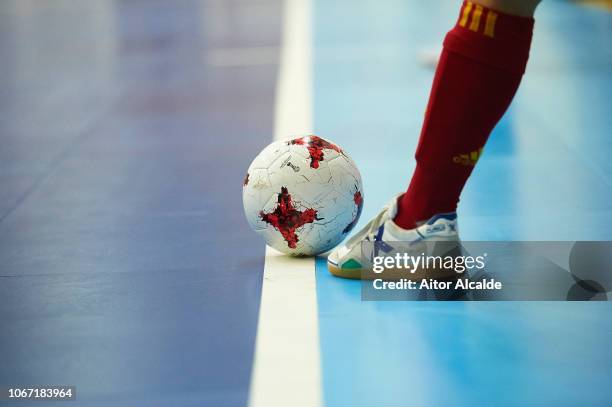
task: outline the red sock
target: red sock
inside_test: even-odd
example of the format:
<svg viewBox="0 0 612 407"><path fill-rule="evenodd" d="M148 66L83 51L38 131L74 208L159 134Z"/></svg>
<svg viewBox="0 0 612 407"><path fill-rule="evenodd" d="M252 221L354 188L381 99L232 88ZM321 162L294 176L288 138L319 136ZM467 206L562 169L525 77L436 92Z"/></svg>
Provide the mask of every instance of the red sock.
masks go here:
<svg viewBox="0 0 612 407"><path fill-rule="evenodd" d="M487 138L508 107L518 87L527 62L534 23L533 19L505 14L465 1L456 25L446 36L442 53L437 68L416 154L417 166L407 191L398 201L398 213L394 221L401 227L408 229L414 228L417 222L426 220L437 213L455 212L461 191L480 155Z"/></svg>

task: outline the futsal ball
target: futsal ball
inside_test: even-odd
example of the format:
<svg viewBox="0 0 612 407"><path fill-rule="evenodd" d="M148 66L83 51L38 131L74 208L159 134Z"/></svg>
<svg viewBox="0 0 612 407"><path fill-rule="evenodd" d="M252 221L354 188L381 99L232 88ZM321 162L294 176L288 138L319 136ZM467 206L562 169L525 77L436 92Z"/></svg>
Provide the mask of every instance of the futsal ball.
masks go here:
<svg viewBox="0 0 612 407"><path fill-rule="evenodd" d="M246 217L252 229L262 236L268 245L284 253L294 255L316 255L331 249L340 243L355 226L361 213L363 202L362 183L360 173L351 158L336 144L314 135L310 135L283 141L275 141L264 149L252 162L245 177L243 185L243 201Z"/></svg>

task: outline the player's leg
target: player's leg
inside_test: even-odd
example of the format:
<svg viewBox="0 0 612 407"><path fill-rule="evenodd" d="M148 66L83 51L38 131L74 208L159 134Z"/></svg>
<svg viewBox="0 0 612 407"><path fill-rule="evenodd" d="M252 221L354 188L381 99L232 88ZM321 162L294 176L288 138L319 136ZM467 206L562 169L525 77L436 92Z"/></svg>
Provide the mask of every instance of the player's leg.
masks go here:
<svg viewBox="0 0 612 407"><path fill-rule="evenodd" d="M401 228L410 229L438 213L455 212L461 192L478 159L491 132L508 107L519 85L526 66L531 40L534 12L539 0L477 0L463 4L456 26L447 34L433 84L419 143L416 154L417 166L407 192L400 198L398 212L395 221Z"/></svg>
<svg viewBox="0 0 612 407"><path fill-rule="evenodd" d="M476 0L472 3L481 5L486 8L507 14L516 16L529 17L533 17L535 11L541 0Z"/></svg>
<svg viewBox="0 0 612 407"><path fill-rule="evenodd" d="M328 267L333 274L344 277L359 278L361 269L366 268L368 255L361 250L363 241L391 241L458 240L455 212L460 194L480 155L488 136L508 107L518 87L527 63L534 21L532 17L539 0L478 0L463 2L456 25L447 35L435 76L416 154L417 165L408 189L399 199L395 199L369 224L343 246L333 251L328 259Z"/></svg>

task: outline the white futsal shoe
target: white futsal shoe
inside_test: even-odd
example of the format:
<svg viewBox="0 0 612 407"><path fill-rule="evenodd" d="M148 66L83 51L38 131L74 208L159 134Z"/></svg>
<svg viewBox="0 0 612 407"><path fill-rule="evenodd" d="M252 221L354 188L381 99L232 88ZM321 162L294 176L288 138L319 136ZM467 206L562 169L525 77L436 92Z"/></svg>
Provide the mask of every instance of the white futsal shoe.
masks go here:
<svg viewBox="0 0 612 407"><path fill-rule="evenodd" d="M422 225L410 230L400 228L393 220L397 212L397 202L398 196L383 208L381 212L362 229L345 243L333 250L328 257L328 269L335 276L344 278L359 279L372 277L372 267L375 256L393 256L397 253L407 253L413 256L434 256L446 254L459 248L459 240L456 213L444 213L435 215ZM402 269L401 278L415 279L424 277L441 278L453 277L447 270L429 270L415 270L409 273ZM393 275L393 269L384 274L388 277Z"/></svg>

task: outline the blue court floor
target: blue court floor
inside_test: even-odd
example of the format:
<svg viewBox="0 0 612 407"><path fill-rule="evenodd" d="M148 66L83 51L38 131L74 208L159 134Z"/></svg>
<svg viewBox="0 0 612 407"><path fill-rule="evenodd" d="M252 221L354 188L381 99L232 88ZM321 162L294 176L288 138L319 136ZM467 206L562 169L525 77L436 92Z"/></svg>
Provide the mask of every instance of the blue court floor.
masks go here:
<svg viewBox="0 0 612 407"><path fill-rule="evenodd" d="M608 349L612 339L612 308L609 303L498 302L490 303L398 302L361 302L361 283L333 278L326 270L325 259L317 259L317 283L325 403L329 406L493 405L541 405L610 405L612 401L612 354ZM612 13L595 8L581 7L566 2L544 1L538 10L531 56L524 81L511 107L490 138L482 158L462 196L459 212L459 226L463 240L612 240L612 188L610 155L612 151ZM363 172L365 203L361 224L367 222L394 194L406 188L434 70L421 62L424 55L438 51L444 35L457 19L457 3L443 2L372 1L317 1L315 11L315 132L329 137L347 149Z"/></svg>
<svg viewBox="0 0 612 407"><path fill-rule="evenodd" d="M265 248L263 241L250 231L242 213L241 186L245 170L253 156L271 139L278 52L268 52L269 60L254 65L235 62L242 49L277 49L280 39L281 5L278 1L168 1L156 0L80 2L15 0L0 3L0 225L0 384L75 384L79 406L242 406L247 403Z"/></svg>
<svg viewBox="0 0 612 407"><path fill-rule="evenodd" d="M249 229L243 216L241 190L245 170L255 154L272 140L283 5L281 0L147 0L55 1L7 0L0 3L0 335L0 385L64 384L77 386L78 406L247 406L264 266L265 243ZM612 307L609 302L361 302L359 282L335 279L325 270L325 258L316 258L316 268L323 397L326 407L487 405L612 406ZM612 12L565 1L545 0L538 10L531 57L524 81L511 107L494 132L462 198L458 217L463 240L612 240ZM433 74L422 58L438 51L459 10L459 2L404 0L313 0L313 117L315 133L339 143L355 160L363 175L365 203L360 225L365 224L392 196L406 187L414 165L413 157Z"/></svg>

